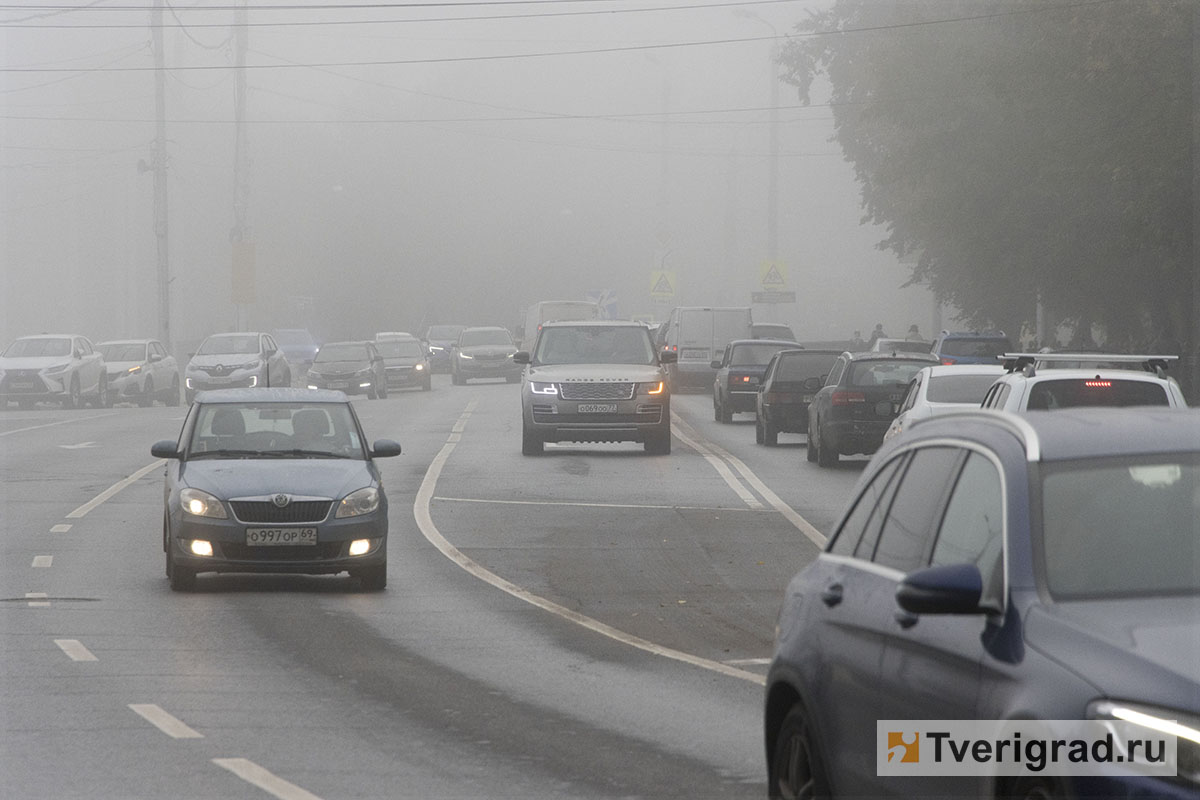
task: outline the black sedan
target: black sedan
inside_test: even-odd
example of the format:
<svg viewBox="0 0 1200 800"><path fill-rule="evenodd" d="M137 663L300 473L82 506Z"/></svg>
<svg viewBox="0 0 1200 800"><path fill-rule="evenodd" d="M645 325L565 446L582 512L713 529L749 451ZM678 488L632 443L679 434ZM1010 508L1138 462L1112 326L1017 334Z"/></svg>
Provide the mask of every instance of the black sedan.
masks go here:
<svg viewBox="0 0 1200 800"><path fill-rule="evenodd" d="M773 355L781 350L798 346L794 341L763 339L732 340L727 344L721 358L711 361L711 367L716 370L713 386L714 419L719 422L730 423L734 413L756 411L756 396L760 382Z"/></svg>
<svg viewBox="0 0 1200 800"><path fill-rule="evenodd" d="M368 399L387 398L388 386L385 362L372 341L328 343L322 346L316 355L306 378L308 389L328 389L341 391L350 394L365 394Z"/></svg>
<svg viewBox="0 0 1200 800"><path fill-rule="evenodd" d="M369 591L386 587L388 515L386 497L374 459L399 455L400 445L384 438L368 446L353 407L342 392L295 389L227 390L198 393L186 417L178 440L159 441L150 450L154 456L167 459L162 541L171 589L191 589L199 572L268 572L326 574L347 571Z"/></svg>
<svg viewBox="0 0 1200 800"><path fill-rule="evenodd" d="M815 394L823 385L840 351L825 350L788 349L777 352L768 364L757 394L756 443L776 446L779 432L808 433L808 408Z"/></svg>
<svg viewBox="0 0 1200 800"><path fill-rule="evenodd" d="M1200 412L1184 410L1094 408L1024 416L973 409L921 420L880 449L860 479L853 499L822 554L792 580L785 593L766 690L765 735L770 797L964 797L1051 800L1058 798L1197 798L1200 787ZM935 738L957 720L989 736L1012 727L1054 729L1060 720L1116 737L1109 750L1119 763L1043 749L1043 766L1021 756L979 761L976 749L959 775L932 775L953 759L935 760ZM1127 763L1137 745L1165 744L1165 733L1177 737L1177 760L1162 760L1166 777L1133 773ZM892 738L882 720L908 736L902 764L891 762Z"/></svg>
<svg viewBox="0 0 1200 800"><path fill-rule="evenodd" d="M815 395L809 407L807 459L824 467L836 465L840 455L871 454L878 449L890 424L898 413L909 383L921 368L938 363L937 358L929 354L863 352L859 353L844 352L836 359L823 388Z"/></svg>

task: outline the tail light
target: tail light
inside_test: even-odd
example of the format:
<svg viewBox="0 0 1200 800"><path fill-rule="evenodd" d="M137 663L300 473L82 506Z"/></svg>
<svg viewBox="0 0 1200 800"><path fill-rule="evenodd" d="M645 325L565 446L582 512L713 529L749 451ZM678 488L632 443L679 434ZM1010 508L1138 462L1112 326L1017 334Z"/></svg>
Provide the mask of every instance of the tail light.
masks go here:
<svg viewBox="0 0 1200 800"><path fill-rule="evenodd" d="M831 397L831 401L833 406L848 405L854 403L861 403L867 401L865 396L862 392L839 391L834 391Z"/></svg>
<svg viewBox="0 0 1200 800"><path fill-rule="evenodd" d="M944 357L941 357L941 365L953 365L956 363L956 359Z"/></svg>
<svg viewBox="0 0 1200 800"><path fill-rule="evenodd" d="M1092 388L1109 388L1112 386L1112 382L1108 380L1101 380L1098 379L1094 380L1086 380L1084 383L1085 387Z"/></svg>

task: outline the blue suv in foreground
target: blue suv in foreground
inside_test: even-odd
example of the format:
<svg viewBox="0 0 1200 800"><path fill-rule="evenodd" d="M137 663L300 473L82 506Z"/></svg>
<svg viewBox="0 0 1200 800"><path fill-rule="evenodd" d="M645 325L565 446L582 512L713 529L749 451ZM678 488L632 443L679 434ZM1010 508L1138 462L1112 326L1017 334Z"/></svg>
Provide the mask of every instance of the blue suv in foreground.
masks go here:
<svg viewBox="0 0 1200 800"><path fill-rule="evenodd" d="M944 329L935 339L930 350L940 361L942 365L967 364L985 364L994 365L999 363L999 356L1011 350L1011 342L1003 331L984 332L976 331L967 331L953 332Z"/></svg>
<svg viewBox="0 0 1200 800"><path fill-rule="evenodd" d="M1087 408L1021 416L1001 412L965 411L923 420L883 445L861 476L852 502L821 555L791 581L784 598L765 697L765 739L770 797L936 797L1034 798L1200 797L1200 412L1193 410ZM1083 720L1134 721L1145 734L1178 734L1177 774L1169 778L1136 776L1116 765L1109 772L1056 776L1029 770L1013 777L996 776L984 765L968 777L879 777L879 720Z"/></svg>

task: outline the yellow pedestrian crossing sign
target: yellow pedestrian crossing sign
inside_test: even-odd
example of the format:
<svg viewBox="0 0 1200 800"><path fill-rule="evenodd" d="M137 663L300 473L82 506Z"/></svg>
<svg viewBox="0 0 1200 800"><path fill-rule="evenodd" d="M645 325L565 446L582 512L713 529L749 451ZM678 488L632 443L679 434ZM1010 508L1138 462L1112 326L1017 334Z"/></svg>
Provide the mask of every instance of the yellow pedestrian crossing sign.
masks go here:
<svg viewBox="0 0 1200 800"><path fill-rule="evenodd" d="M676 277L674 271L662 270L651 270L650 295L654 298L668 298L673 297L675 293Z"/></svg>
<svg viewBox="0 0 1200 800"><path fill-rule="evenodd" d="M787 271L785 265L779 262L764 261L760 266L759 270L760 278L760 282L763 288L768 291L772 291L783 290L787 288Z"/></svg>

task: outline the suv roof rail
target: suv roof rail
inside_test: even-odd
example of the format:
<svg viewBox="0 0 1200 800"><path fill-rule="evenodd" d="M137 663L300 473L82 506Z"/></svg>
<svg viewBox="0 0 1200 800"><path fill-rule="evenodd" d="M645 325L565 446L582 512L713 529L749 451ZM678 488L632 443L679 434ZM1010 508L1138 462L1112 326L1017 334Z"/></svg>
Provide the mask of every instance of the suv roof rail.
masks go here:
<svg viewBox="0 0 1200 800"><path fill-rule="evenodd" d="M984 419L996 423L1005 428L1023 443L1027 462L1038 462L1041 458L1040 439L1036 430L1027 420L1017 414L991 409L978 408L953 411L915 420L910 423L909 430L926 425L932 421L954 418L973 419L979 420Z"/></svg>

